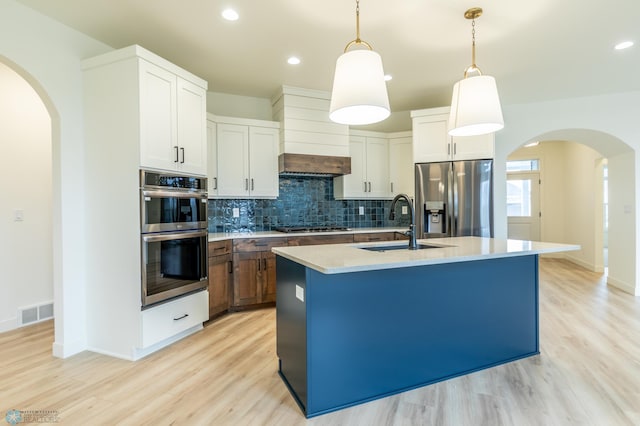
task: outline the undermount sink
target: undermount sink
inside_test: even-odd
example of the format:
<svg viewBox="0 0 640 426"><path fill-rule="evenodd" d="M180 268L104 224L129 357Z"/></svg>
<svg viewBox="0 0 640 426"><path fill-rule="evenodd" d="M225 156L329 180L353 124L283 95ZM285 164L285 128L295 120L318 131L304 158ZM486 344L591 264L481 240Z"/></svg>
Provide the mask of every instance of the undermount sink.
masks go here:
<svg viewBox="0 0 640 426"><path fill-rule="evenodd" d="M396 245L380 246L362 247L358 247L358 248L370 251L383 252L387 251L400 250L409 250L408 245L402 244L404 245ZM440 246L422 244L418 244L417 250L418 249L444 248Z"/></svg>

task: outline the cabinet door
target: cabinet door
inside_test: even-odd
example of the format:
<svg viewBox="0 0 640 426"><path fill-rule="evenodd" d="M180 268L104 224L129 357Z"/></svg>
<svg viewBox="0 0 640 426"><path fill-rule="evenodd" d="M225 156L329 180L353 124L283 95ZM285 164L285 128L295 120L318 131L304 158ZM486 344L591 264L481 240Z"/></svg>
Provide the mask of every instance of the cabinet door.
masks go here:
<svg viewBox="0 0 640 426"><path fill-rule="evenodd" d="M386 139L374 137L366 137L366 166L367 198L375 198L377 199L390 198L391 194L390 192L389 173L388 143Z"/></svg>
<svg viewBox="0 0 640 426"><path fill-rule="evenodd" d="M416 117L413 120L413 161L416 163L446 161L450 159L451 151L452 147L450 142L451 138L448 134L447 122L448 118L446 114L441 114L432 116Z"/></svg>
<svg viewBox="0 0 640 426"><path fill-rule="evenodd" d="M183 172L203 175L207 174L206 97L206 90L194 84L179 78L177 81L177 123L179 154L179 169Z"/></svg>
<svg viewBox="0 0 640 426"><path fill-rule="evenodd" d="M279 130L274 128L249 127L249 177L250 195L253 197L271 197L276 198L279 193L278 164L278 146Z"/></svg>
<svg viewBox="0 0 640 426"><path fill-rule="evenodd" d="M249 135L247 126L218 123L216 135L217 133L218 187L218 196L245 197L249 195L249 176L248 163Z"/></svg>
<svg viewBox="0 0 640 426"><path fill-rule="evenodd" d="M414 165L412 157L412 141L411 137L393 139L389 141L389 161L390 189L392 197L403 192L413 198L415 185L414 178Z"/></svg>
<svg viewBox="0 0 640 426"><path fill-rule="evenodd" d="M453 158L457 160L484 159L489 159L494 157L494 133L482 135L461 137L452 137L454 154Z"/></svg>
<svg viewBox="0 0 640 426"><path fill-rule="evenodd" d="M351 174L337 177L334 180L335 186L334 190L336 199L349 199L366 198L366 171L366 138L362 136L351 136L349 144L349 152L351 159Z"/></svg>
<svg viewBox="0 0 640 426"><path fill-rule="evenodd" d="M216 127L216 123L207 120L207 149L208 157L207 166L208 188L208 196L210 197L218 194L218 183L217 154L218 156L217 148Z"/></svg>
<svg viewBox="0 0 640 426"><path fill-rule="evenodd" d="M177 118L176 109L177 77L173 74L144 60L140 60L140 166L145 167L169 170L176 170L179 159L179 149L177 139Z"/></svg>
<svg viewBox="0 0 640 426"><path fill-rule="evenodd" d="M231 257L228 253L227 255L222 255L210 257L208 261L209 298L209 319L228 310L229 306L229 297L230 279L232 275Z"/></svg>
<svg viewBox="0 0 640 426"><path fill-rule="evenodd" d="M276 255L271 252L262 252L261 254L262 262L259 271L259 279L261 290L261 303L271 302L275 302L276 298Z"/></svg>
<svg viewBox="0 0 640 426"><path fill-rule="evenodd" d="M261 252L247 252L245 253L237 253L233 255L233 286L234 290L233 299L233 306L242 306L260 303L261 293L258 281L258 266L261 261Z"/></svg>

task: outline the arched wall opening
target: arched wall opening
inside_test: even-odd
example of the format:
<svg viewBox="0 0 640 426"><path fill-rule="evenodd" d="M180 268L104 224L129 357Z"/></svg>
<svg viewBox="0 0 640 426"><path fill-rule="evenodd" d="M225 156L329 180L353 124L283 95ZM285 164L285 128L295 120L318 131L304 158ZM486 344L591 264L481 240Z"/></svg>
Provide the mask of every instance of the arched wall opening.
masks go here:
<svg viewBox="0 0 640 426"><path fill-rule="evenodd" d="M522 146L533 141L553 141L565 144L563 150L569 152L569 162L564 165L566 169L544 184L564 187L564 198L556 203L560 211L553 212L554 206L549 200L543 207L543 215L549 216L555 214L561 216L552 218L564 228L560 231L547 233L545 240L565 243L580 244L582 248L579 252L568 253L568 258L581 266L597 271L603 269L603 225L602 210L583 212L576 209L585 208L600 209L602 205L602 191L596 188L602 183L602 169L605 158L608 166L609 212L608 249L608 283L632 294L637 294L636 248L637 244L635 208L636 202L636 151L629 145L617 137L597 129L574 129L551 130L535 134L522 135L518 141L510 141L510 147L501 150L505 162L509 155ZM502 182L506 182L506 171L497 166L496 191L500 193ZM497 214L497 220L505 227L507 214ZM496 206L503 213L504 207ZM591 181L582 182L583 178Z"/></svg>
<svg viewBox="0 0 640 426"><path fill-rule="evenodd" d="M56 322L56 330L62 318L60 298L61 288L60 265L61 259L59 161L60 134L58 112L46 91L32 75L8 58L0 56L0 85L1 89L0 110L3 123L0 127L0 139L4 153L8 154L0 175L0 179L5 183L0 190L0 196L3 200L2 236L7 236L0 241L0 250L3 274L2 299L0 306L0 332L53 317Z"/></svg>

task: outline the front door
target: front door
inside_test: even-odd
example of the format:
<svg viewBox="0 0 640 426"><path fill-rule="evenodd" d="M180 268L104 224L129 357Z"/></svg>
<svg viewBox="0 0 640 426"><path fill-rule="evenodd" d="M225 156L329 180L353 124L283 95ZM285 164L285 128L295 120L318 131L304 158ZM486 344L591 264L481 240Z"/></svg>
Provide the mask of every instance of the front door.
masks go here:
<svg viewBox="0 0 640 426"><path fill-rule="evenodd" d="M507 206L508 228L508 238L512 239L540 241L540 204L539 197L540 181L538 172L524 172L522 173L508 173L507 178Z"/></svg>

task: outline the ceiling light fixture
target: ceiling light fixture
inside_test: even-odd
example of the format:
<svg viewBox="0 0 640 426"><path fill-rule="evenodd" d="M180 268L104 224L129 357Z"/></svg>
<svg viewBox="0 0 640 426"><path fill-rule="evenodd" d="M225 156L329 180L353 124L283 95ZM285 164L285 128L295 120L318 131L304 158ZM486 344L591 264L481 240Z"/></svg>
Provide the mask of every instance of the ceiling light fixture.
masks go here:
<svg viewBox="0 0 640 426"><path fill-rule="evenodd" d="M222 15L223 18L230 21L235 21L239 19L239 14L234 10L230 8L226 8L228 9L223 10Z"/></svg>
<svg viewBox="0 0 640 426"><path fill-rule="evenodd" d="M472 63L464 72L464 78L454 84L449 122L449 136L467 136L487 134L502 129L504 124L500 102L495 80L492 76L483 75L476 64L475 49L475 19L482 15L482 8L475 7L465 11L464 18L472 20Z"/></svg>
<svg viewBox="0 0 640 426"><path fill-rule="evenodd" d="M341 124L356 125L362 125L374 123L384 120L390 115L390 110L381 57L372 48L370 44L360 39L359 10L359 0L356 0L356 39L347 44L342 55L337 59L334 77L330 108L330 120ZM349 50L353 46L365 48Z"/></svg>
<svg viewBox="0 0 640 426"><path fill-rule="evenodd" d="M301 61L298 57L292 56L287 59L287 63L291 65L297 65L301 63Z"/></svg>
<svg viewBox="0 0 640 426"><path fill-rule="evenodd" d="M625 41L617 44L613 47L617 50L621 50L629 48L633 46L635 42L631 41Z"/></svg>
<svg viewBox="0 0 640 426"><path fill-rule="evenodd" d="M387 81L391 81L393 79L392 75L387 74L385 75L384 76L384 80Z"/></svg>

